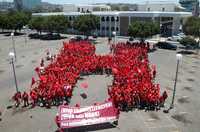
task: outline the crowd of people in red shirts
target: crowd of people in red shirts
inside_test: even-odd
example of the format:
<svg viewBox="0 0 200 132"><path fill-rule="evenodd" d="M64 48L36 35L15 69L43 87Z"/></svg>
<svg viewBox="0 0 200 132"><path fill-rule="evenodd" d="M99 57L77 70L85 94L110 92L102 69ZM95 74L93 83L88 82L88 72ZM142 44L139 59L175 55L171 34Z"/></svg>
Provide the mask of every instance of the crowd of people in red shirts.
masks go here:
<svg viewBox="0 0 200 132"><path fill-rule="evenodd" d="M144 43L134 43L130 44L124 43L120 43L111 46L111 53L103 56L95 54L95 46L87 41L80 41L78 42L75 41L71 42L63 42L63 46L59 53L53 58L48 66L44 67L44 60L42 59L40 66L35 69L38 75L38 80L32 79L31 90L29 94L31 101L33 106L42 104L42 106L50 107L53 105L67 104L72 96L73 89L74 89L78 79L83 75L98 74L108 74L113 75L113 84L110 86L108 86L108 90L109 100L112 100L117 107L122 110L137 107L141 108L142 107L154 108L159 106L164 103L164 102L167 97L167 93L165 91L161 97L160 92L160 88L159 84L154 84L154 79L156 75L156 70L155 65L150 66L148 58L148 45ZM18 106L20 101L16 98L15 98Z"/></svg>

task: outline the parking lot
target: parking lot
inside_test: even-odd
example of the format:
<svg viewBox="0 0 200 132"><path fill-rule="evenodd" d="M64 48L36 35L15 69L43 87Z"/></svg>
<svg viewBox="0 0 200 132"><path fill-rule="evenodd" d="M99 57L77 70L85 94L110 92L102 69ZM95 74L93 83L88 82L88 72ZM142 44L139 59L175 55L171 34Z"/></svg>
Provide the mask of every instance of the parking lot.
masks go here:
<svg viewBox="0 0 200 132"><path fill-rule="evenodd" d="M163 110L168 108L171 102L176 66L176 51L157 49L156 51L149 53L149 59L151 63L157 65L157 77L156 82L161 85L161 91L167 90L169 97L164 108L159 111L151 111L135 110L131 112L122 112L120 115L119 124L117 128L99 130L97 131L114 132L118 131L123 132L195 132L199 132L200 126L200 97L199 99L200 91L200 56L194 55L183 55L180 65L175 102L175 107L168 113L163 113ZM15 88L11 64L10 66L8 52L12 50L12 41L10 37L0 34L0 111L2 112L0 124L0 131L5 132L54 132L57 128L56 123L53 121L57 112L57 108L55 107L48 109L37 107L33 109L26 108L6 109L6 107L12 104L11 99L12 96L15 92ZM53 54L58 53L63 41L68 39L53 41L29 40L25 44L25 39L22 35L14 38L16 46L17 60L15 64L16 68L17 79L20 91L29 91L32 76L37 76L34 72L34 68L39 65L41 58L44 58L48 49ZM82 105L91 105L92 102L101 102L107 95L107 87L112 81L112 77L108 77L105 75L92 75L78 81L77 87L74 91L74 95L72 99L70 106L79 103ZM98 38L96 46L96 54L109 54L109 47L107 43L107 38ZM84 91L89 97L85 100L80 97L81 90L79 89L81 81L87 81L89 84L88 90ZM125 39L121 38L116 41L126 41Z"/></svg>

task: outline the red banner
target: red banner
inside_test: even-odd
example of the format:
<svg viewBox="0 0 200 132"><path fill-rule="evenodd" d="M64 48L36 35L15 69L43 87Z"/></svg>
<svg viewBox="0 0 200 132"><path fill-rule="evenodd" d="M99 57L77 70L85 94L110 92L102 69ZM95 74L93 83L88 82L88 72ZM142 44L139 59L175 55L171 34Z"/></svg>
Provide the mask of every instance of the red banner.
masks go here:
<svg viewBox="0 0 200 132"><path fill-rule="evenodd" d="M60 127L63 128L69 128L82 126L98 124L103 123L112 122L117 120L118 118L118 110L114 107L112 102L108 102L98 105L96 105L85 107L80 108L76 107L62 106L61 105L59 109L60 111L59 115L60 121Z"/></svg>

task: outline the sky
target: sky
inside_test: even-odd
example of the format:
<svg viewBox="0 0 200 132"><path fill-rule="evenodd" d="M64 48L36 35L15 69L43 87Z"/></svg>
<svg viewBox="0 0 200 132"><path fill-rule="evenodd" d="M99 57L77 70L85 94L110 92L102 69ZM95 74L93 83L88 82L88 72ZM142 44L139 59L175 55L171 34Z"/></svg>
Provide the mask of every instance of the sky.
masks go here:
<svg viewBox="0 0 200 132"><path fill-rule="evenodd" d="M174 2L178 2L178 0L42 0L43 2L47 2L55 4L70 4L68 3L76 4L85 4L100 3L143 3L147 1L151 2L152 1L159 1L163 2L161 1ZM6 1L14 1L12 0L3 0ZM0 1L4 1L2 0L0 0Z"/></svg>

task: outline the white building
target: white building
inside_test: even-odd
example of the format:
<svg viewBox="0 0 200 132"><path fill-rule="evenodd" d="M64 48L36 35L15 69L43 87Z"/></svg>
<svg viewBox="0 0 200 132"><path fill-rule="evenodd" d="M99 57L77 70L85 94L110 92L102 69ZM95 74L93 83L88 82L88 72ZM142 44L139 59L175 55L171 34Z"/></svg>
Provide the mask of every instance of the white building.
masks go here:
<svg viewBox="0 0 200 132"><path fill-rule="evenodd" d="M78 5L70 4L66 4L64 5L63 6L63 12L85 12L100 11L110 11L111 9L111 7L107 5Z"/></svg>
<svg viewBox="0 0 200 132"><path fill-rule="evenodd" d="M189 12L172 12L152 11L103 11L99 12L91 12L91 14L95 15L100 17L100 27L101 28L97 29L97 34L101 36L111 36L113 31L117 31L117 35L126 36L128 35L128 26L132 23L130 22L139 21L154 21L160 23L161 33L166 36L176 35L176 34L180 33L180 28L184 19L185 19L193 14ZM62 12L58 13L37 13L32 15L35 16L40 16L59 15L65 15L69 20L72 25L76 17L80 15L85 15L90 13L72 12ZM76 33L76 31L73 32Z"/></svg>
<svg viewBox="0 0 200 132"><path fill-rule="evenodd" d="M181 7L181 5L177 3L168 2L162 1L164 2L147 2L144 4L142 4L138 5L138 11L154 11L169 12L184 11L185 8Z"/></svg>

